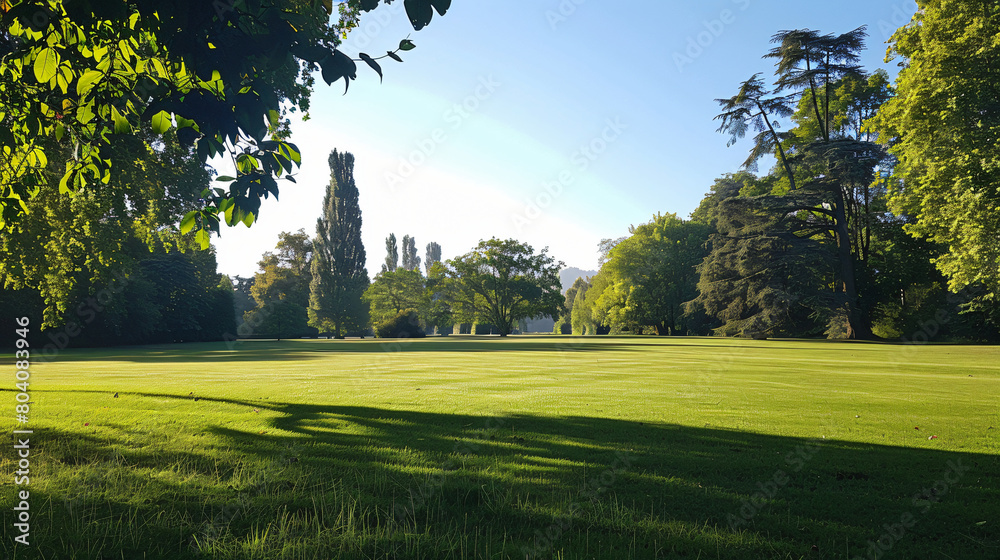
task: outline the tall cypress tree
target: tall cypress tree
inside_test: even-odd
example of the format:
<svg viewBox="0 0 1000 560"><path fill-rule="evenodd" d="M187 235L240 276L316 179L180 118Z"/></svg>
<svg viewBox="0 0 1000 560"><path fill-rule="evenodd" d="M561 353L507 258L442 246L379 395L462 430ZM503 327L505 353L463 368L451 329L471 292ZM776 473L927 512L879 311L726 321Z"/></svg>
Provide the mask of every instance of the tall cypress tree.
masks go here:
<svg viewBox="0 0 1000 560"><path fill-rule="evenodd" d="M324 332L333 332L338 339L346 332L367 328L368 319L368 305L360 298L370 283L365 265L366 256L361 237L361 212L358 200L359 194L353 177L354 155L333 150L328 158L331 174L323 205L323 216L317 220L317 235L313 245L312 274L308 314L309 324Z"/></svg>

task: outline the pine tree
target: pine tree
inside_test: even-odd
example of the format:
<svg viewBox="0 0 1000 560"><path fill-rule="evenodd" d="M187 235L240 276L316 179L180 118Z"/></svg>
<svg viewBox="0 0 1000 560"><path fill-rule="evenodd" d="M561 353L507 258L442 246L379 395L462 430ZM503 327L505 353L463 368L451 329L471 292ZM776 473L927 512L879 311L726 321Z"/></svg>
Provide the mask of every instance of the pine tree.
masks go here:
<svg viewBox="0 0 1000 560"><path fill-rule="evenodd" d="M354 155L333 150L329 157L331 175L323 205L323 216L317 220L317 235L313 245L312 276L308 311L309 324L324 332L333 332L339 339L345 332L367 328L368 320L368 305L360 298L370 283L365 265L366 256L361 237L361 212L358 201L358 192L353 176Z"/></svg>

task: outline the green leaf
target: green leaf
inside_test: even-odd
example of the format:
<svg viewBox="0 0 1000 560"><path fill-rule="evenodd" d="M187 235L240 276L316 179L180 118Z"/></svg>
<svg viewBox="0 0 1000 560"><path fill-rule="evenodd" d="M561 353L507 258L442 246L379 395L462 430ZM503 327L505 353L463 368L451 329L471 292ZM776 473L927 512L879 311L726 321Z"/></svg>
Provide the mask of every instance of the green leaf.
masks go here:
<svg viewBox="0 0 1000 560"><path fill-rule="evenodd" d="M415 49L415 44L408 39L401 40L399 45L398 50L404 51L409 51Z"/></svg>
<svg viewBox="0 0 1000 560"><path fill-rule="evenodd" d="M199 243L201 249L204 250L209 248L210 242L210 235L208 231L204 229L198 231L195 235L195 241Z"/></svg>
<svg viewBox="0 0 1000 560"><path fill-rule="evenodd" d="M55 135L57 142L61 142L61 141L64 136L65 132L65 126L61 123L57 123L55 126Z"/></svg>
<svg viewBox="0 0 1000 560"><path fill-rule="evenodd" d="M381 68L379 64L369 55L365 53L359 53L359 57L371 67L380 77L380 83L382 80L383 76Z"/></svg>
<svg viewBox="0 0 1000 560"><path fill-rule="evenodd" d="M215 179L215 180L219 182L230 182L236 180L236 178L229 176L220 176Z"/></svg>
<svg viewBox="0 0 1000 560"><path fill-rule="evenodd" d="M34 72L37 82L42 83L47 82L56 75L60 59L59 55L53 48L44 48L38 55L34 62Z"/></svg>
<svg viewBox="0 0 1000 560"><path fill-rule="evenodd" d="M281 153L290 159L296 164L301 165L301 155L299 150L295 144L287 142L283 142L280 147Z"/></svg>
<svg viewBox="0 0 1000 560"><path fill-rule="evenodd" d="M74 74L72 72L65 64L58 67L56 78L57 85L64 94L68 93L70 83Z"/></svg>
<svg viewBox="0 0 1000 560"><path fill-rule="evenodd" d="M187 213L181 221L180 224L180 232L182 235L186 234L193 229L196 223L196 218L199 214L200 211L194 210Z"/></svg>
<svg viewBox="0 0 1000 560"><path fill-rule="evenodd" d="M79 107L76 112L76 117L79 122L83 124L87 124L96 116L94 112L94 103L91 99L91 101Z"/></svg>
<svg viewBox="0 0 1000 560"><path fill-rule="evenodd" d="M161 111L152 116L151 123L152 127L158 134L162 134L171 128L171 116L169 112L165 111Z"/></svg>
<svg viewBox="0 0 1000 560"><path fill-rule="evenodd" d="M351 58L338 50L335 50L332 56L323 59L320 63L322 72L321 73L323 79L329 85L342 78L345 80L345 94L351 80L356 78L357 66Z"/></svg>
<svg viewBox="0 0 1000 560"><path fill-rule="evenodd" d="M430 0L404 0L405 9L408 17L414 30L419 31L429 23L433 16L432 6Z"/></svg>
<svg viewBox="0 0 1000 560"><path fill-rule="evenodd" d="M243 217L242 221L247 227L251 227L255 220L255 216L252 212L247 212L245 216Z"/></svg>
<svg viewBox="0 0 1000 560"><path fill-rule="evenodd" d="M398 62L403 62L403 59L402 59L395 53L391 51L387 51L387 56Z"/></svg>
<svg viewBox="0 0 1000 560"><path fill-rule="evenodd" d="M126 117L115 107L111 105L112 120L114 124L114 134L120 134L132 132L131 126Z"/></svg>
<svg viewBox="0 0 1000 560"><path fill-rule="evenodd" d="M260 165L259 160L247 154L241 154L237 157L236 162L239 173L246 175L252 173L258 169Z"/></svg>

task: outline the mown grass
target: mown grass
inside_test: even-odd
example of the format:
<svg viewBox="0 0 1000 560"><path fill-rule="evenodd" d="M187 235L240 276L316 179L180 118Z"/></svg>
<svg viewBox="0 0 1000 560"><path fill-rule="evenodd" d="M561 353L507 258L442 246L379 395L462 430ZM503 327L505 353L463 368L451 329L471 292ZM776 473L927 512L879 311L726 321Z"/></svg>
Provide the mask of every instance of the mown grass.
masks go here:
<svg viewBox="0 0 1000 560"><path fill-rule="evenodd" d="M405 342L303 340L180 345L70 351L32 368L32 543L30 549L13 546L11 523L5 523L4 551L10 558L78 559L187 558L251 559L406 558L803 558L1000 559L1000 348L970 346L912 346L771 340L531 337L451 337ZM8 520L15 487L7 476L2 501ZM15 470L11 455L4 453L4 473Z"/></svg>

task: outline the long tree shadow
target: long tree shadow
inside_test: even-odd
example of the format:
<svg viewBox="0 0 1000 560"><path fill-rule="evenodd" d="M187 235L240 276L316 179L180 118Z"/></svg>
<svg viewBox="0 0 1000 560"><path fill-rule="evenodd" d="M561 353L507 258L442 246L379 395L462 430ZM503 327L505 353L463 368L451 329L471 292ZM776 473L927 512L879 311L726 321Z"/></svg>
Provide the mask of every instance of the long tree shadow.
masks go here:
<svg viewBox="0 0 1000 560"><path fill-rule="evenodd" d="M513 415L499 417L230 399L205 400L278 412L265 433L228 426L204 426L205 448L163 452L154 444L135 449L74 433L54 431L44 436L53 461L67 469L104 465L114 484L142 489L143 500L109 499L112 487L85 496L74 508L101 514L86 537L114 540L113 532L128 530L124 550L137 551L147 539L164 558L196 558L191 538L249 538L264 526L282 527L287 539L318 531L311 545L334 558L460 558L450 543L463 542L468 557L522 558L551 556L613 558L696 557L703 553L719 558L821 558L890 557L911 559L949 557L968 559L1000 557L1000 460L999 456L763 435L730 430L596 418ZM82 523L60 507L63 496L48 495L50 522ZM289 520L313 519L300 535ZM100 530L101 520L133 520ZM345 503L356 510L348 522L344 516ZM491 538L495 543L488 554L482 546ZM154 474L158 470L177 472L175 477ZM150 397L184 398L174 395L145 394Z"/></svg>

